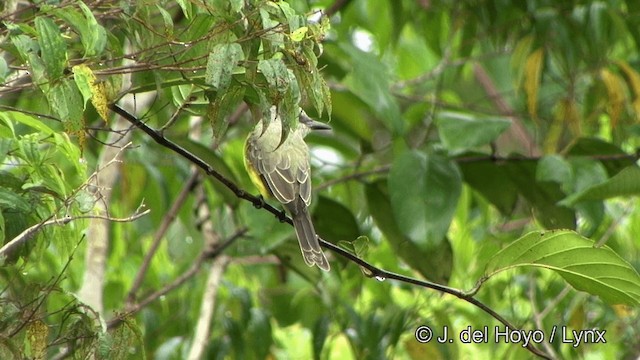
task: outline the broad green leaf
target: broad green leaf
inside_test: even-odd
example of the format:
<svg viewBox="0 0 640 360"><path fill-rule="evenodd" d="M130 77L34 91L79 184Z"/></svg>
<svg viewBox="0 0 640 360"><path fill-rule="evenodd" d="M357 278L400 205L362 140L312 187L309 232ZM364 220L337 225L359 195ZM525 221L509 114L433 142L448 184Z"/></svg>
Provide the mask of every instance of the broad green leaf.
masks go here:
<svg viewBox="0 0 640 360"><path fill-rule="evenodd" d="M573 205L582 201L593 200L602 200L619 196L631 196L640 194L640 168L634 165L624 169L605 182L589 187L582 191L572 195L563 200L560 204Z"/></svg>
<svg viewBox="0 0 640 360"><path fill-rule="evenodd" d="M46 135L50 135L55 132L44 123L40 120L30 115L15 111L7 111L5 112L0 112L0 119L1 119L7 122L13 121L21 123L34 129L41 133Z"/></svg>
<svg viewBox="0 0 640 360"><path fill-rule="evenodd" d="M208 118L213 130L213 137L215 142L218 143L226 131L228 124L228 116L236 110L238 106L242 101L245 93L245 87L233 85L228 89L224 91L220 91L216 93L214 99L211 100L207 108L207 118Z"/></svg>
<svg viewBox="0 0 640 360"><path fill-rule="evenodd" d="M574 229L576 225L575 214L573 210L558 204L557 203L566 196L560 189L560 185L554 182L540 182L536 181L536 174L537 162L529 160L516 161L514 160L502 165L509 179L515 185L519 193L531 204L536 219L541 222L544 227L550 229Z"/></svg>
<svg viewBox="0 0 640 360"><path fill-rule="evenodd" d="M361 235L359 227L354 215L347 207L336 201L324 196L320 196L313 211L313 220L317 233L326 240L334 242L340 240L354 241L357 237Z"/></svg>
<svg viewBox="0 0 640 360"><path fill-rule="evenodd" d="M102 53L107 43L107 34L105 28L97 22L90 8L82 2L78 3L85 17L84 33L81 33L81 39L85 52L85 56L94 56Z"/></svg>
<svg viewBox="0 0 640 360"><path fill-rule="evenodd" d="M212 86L216 90L221 91L226 89L230 84L233 72L239 61L243 59L244 56L240 44L236 43L225 43L223 44L217 44L210 53L207 62L205 74L205 83Z"/></svg>
<svg viewBox="0 0 640 360"><path fill-rule="evenodd" d="M10 209L19 210L23 212L30 212L32 209L31 205L21 196L16 193L15 189L11 189L3 187L0 187L0 209Z"/></svg>
<svg viewBox="0 0 640 360"><path fill-rule="evenodd" d="M608 178L606 170L602 164L598 161L587 157L579 157L573 158L574 157L568 159L572 169L574 184L572 190L575 192L581 192L595 185L600 184L607 180Z"/></svg>
<svg viewBox="0 0 640 360"><path fill-rule="evenodd" d="M279 93L285 93L290 86L289 76L289 72L283 60L279 58L271 58L273 59L260 60L258 64L258 69L264 76L268 84Z"/></svg>
<svg viewBox="0 0 640 360"><path fill-rule="evenodd" d="M581 138L574 142L567 152L567 157L576 156L597 156L620 155L619 158L604 159L600 161L605 167L609 176L613 176L623 169L634 164L635 162L632 158L628 157L626 153L616 145L597 138Z"/></svg>
<svg viewBox="0 0 640 360"><path fill-rule="evenodd" d="M450 277L453 266L453 257L451 245L446 239L438 245L425 249L411 241L403 234L391 210L391 204L388 193L387 184L382 180L365 186L365 192L368 208L377 226L384 235L394 251L401 259L427 279L440 283L447 283Z"/></svg>
<svg viewBox="0 0 640 360"><path fill-rule="evenodd" d="M505 165L490 161L459 161L472 156L482 156L474 152L459 156L458 163L464 178L464 182L476 191L480 193L484 198L492 204L504 215L511 215L518 199L518 188L510 178Z"/></svg>
<svg viewBox="0 0 640 360"><path fill-rule="evenodd" d="M186 19L191 20L193 15L192 16L193 13L192 6L190 2L186 0L178 0L176 1L182 10L183 13Z"/></svg>
<svg viewBox="0 0 640 360"><path fill-rule="evenodd" d="M231 10L236 13L240 12L243 9L244 5L244 1L242 0L230 0L230 2Z"/></svg>
<svg viewBox="0 0 640 360"><path fill-rule="evenodd" d="M35 21L36 28L38 35L38 40L40 47L42 60L46 69L48 76L50 80L57 80L62 76L67 63L66 45L58 27L50 18L44 17L37 17Z"/></svg>
<svg viewBox="0 0 640 360"><path fill-rule="evenodd" d="M558 231L532 232L518 239L497 253L487 264L485 272L489 278L499 272L519 267L537 267L552 270L560 275L577 290L584 291L600 297L607 303L636 305L640 304L640 276L636 270L609 247L596 247L593 241L583 237L573 231L563 230Z"/></svg>
<svg viewBox="0 0 640 360"><path fill-rule="evenodd" d="M394 217L403 233L417 245L423 248L433 247L443 241L447 232L455 210L461 190L461 175L457 165L446 158L435 155L429 155L415 151L406 151L395 158L391 168L388 181L390 198Z"/></svg>
<svg viewBox="0 0 640 360"><path fill-rule="evenodd" d="M549 181L559 183L564 191L569 191L573 187L569 186L573 183L573 174L571 164L559 155L547 155L539 160L536 170L536 181Z"/></svg>
<svg viewBox="0 0 640 360"><path fill-rule="evenodd" d="M395 98L391 93L390 88L390 81L387 67L373 54L362 51L352 46L343 44L342 48L347 54L353 65L351 72L344 78L344 83L350 91L351 91L364 102L372 108L391 130L398 134L403 133L404 122L402 118L400 110Z"/></svg>
<svg viewBox="0 0 640 360"><path fill-rule="evenodd" d="M82 2L77 2L78 5L82 11L82 14L73 8L68 8L54 9L53 13L57 16L63 19L79 34L84 50L84 57L90 57L102 53L107 43L107 33L104 27L98 23L91 10L87 5Z"/></svg>
<svg viewBox="0 0 640 360"><path fill-rule="evenodd" d="M15 47L23 61L28 61L31 55L38 51L38 44L33 39L26 35L21 34L19 35L11 36L11 42Z"/></svg>
<svg viewBox="0 0 640 360"><path fill-rule="evenodd" d="M160 14L163 20L164 26L164 32L166 36L171 37L173 36L173 32L174 28L173 20L171 14L166 10L159 4L156 4L156 7Z"/></svg>
<svg viewBox="0 0 640 360"><path fill-rule="evenodd" d="M469 114L444 111L439 113L437 117L437 122L439 133L444 145L451 151L455 152L468 149L487 144L494 140L512 124L509 120L498 118L479 118Z"/></svg>
<svg viewBox="0 0 640 360"><path fill-rule="evenodd" d="M46 95L51 109L55 111L61 120L64 126L66 131L74 135L78 136L81 145L84 141L84 129L83 106L82 96L76 84L67 78L51 87L50 91Z"/></svg>

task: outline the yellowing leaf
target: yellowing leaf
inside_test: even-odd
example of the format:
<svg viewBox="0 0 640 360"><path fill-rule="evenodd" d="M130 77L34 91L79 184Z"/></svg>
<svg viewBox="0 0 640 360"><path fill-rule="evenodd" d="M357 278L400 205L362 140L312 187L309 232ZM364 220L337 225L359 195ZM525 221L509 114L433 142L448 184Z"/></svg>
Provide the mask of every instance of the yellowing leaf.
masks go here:
<svg viewBox="0 0 640 360"><path fill-rule="evenodd" d="M516 89L519 89L522 85L526 61L532 47L534 38L533 36L525 36L517 42L512 53L510 62L513 69L516 74Z"/></svg>
<svg viewBox="0 0 640 360"><path fill-rule="evenodd" d="M87 65L81 64L73 67L74 80L83 98L83 109L86 109L86 103L90 100L103 120L108 121L107 112L107 100L106 89L104 83L96 83L96 77L91 69Z"/></svg>
<svg viewBox="0 0 640 360"><path fill-rule="evenodd" d="M305 26L297 29L292 32L290 36L291 40L295 42L298 42L302 41L305 37L309 29L309 28Z"/></svg>
<svg viewBox="0 0 640 360"><path fill-rule="evenodd" d="M544 57L544 52L543 48L539 48L528 56L525 64L524 83L524 87L527 98L527 105L531 116L535 121L537 118L537 104L538 94L541 78L541 74Z"/></svg>
<svg viewBox="0 0 640 360"><path fill-rule="evenodd" d="M580 113L575 99L570 99L568 98L563 100L563 115L567 122L571 131L576 138L581 135L581 122Z"/></svg>
<svg viewBox="0 0 640 360"><path fill-rule="evenodd" d="M634 99L632 105L637 120L640 120L640 74L631 67L627 62L621 60L616 62L618 66L623 72L626 78L629 88L633 91Z"/></svg>
<svg viewBox="0 0 640 360"><path fill-rule="evenodd" d="M36 359L44 359L46 355L47 344L48 328L44 322L40 320L36 320L28 323L27 328L27 336L25 342L29 344L29 347L31 351L31 358Z"/></svg>
<svg viewBox="0 0 640 360"><path fill-rule="evenodd" d="M581 131L580 122L580 115L578 107L574 99L570 98L564 98L559 100L554 109L554 119L549 129L544 141L543 148L545 154L552 154L556 152L558 144L565 128L568 127L576 138L580 136Z"/></svg>
<svg viewBox="0 0 640 360"><path fill-rule="evenodd" d="M620 76L605 68L600 71L601 78L605 86L608 96L609 102L607 107L609 115L611 119L611 126L615 128L620 117L623 108L625 97L625 89L623 84L623 80Z"/></svg>
<svg viewBox="0 0 640 360"><path fill-rule="evenodd" d="M92 96L91 101L96 110L102 119L106 122L108 122L108 111L107 113L108 105L106 86L102 81L101 83L94 83L92 87Z"/></svg>

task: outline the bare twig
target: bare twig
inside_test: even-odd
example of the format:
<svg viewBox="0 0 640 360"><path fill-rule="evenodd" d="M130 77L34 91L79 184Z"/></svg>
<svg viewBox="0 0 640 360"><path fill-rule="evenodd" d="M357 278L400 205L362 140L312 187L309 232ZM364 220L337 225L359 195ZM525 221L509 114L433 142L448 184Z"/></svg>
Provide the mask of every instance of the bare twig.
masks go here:
<svg viewBox="0 0 640 360"><path fill-rule="evenodd" d="M201 359L209 341L211 321L215 309L216 299L219 287L224 271L230 260L229 256L220 256L214 260L211 265L209 275L203 296L195 332L188 357L189 360L197 360Z"/></svg>
<svg viewBox="0 0 640 360"><path fill-rule="evenodd" d="M189 178L169 210L164 216L160 225L154 235L152 243L150 247L146 252L145 257L135 277L127 296L127 304L132 304L135 300L137 291L140 287L152 260L155 255L166 232L171 224L175 219L180 209L185 202L189 193L192 191L193 187L197 182L199 174L197 171L194 171Z"/></svg>
<svg viewBox="0 0 640 360"><path fill-rule="evenodd" d="M215 258L222 254L226 248L246 233L248 229L244 228L239 230L233 235L219 246L211 251L203 251L190 268L167 285L149 295L141 301L137 303L131 304L127 307L113 319L107 322L107 328L112 329L120 325L123 319L139 311L162 296L181 286L183 284L198 273L205 260Z"/></svg>
<svg viewBox="0 0 640 360"><path fill-rule="evenodd" d="M534 322L537 329L543 329L543 321L545 316L539 311L536 302L536 291L535 276L530 276L530 282L528 294L530 304L531 304ZM559 358L557 354L551 345L551 344L545 341L542 341L542 345L547 352L551 357L555 359Z"/></svg>
<svg viewBox="0 0 640 360"><path fill-rule="evenodd" d="M324 13L327 17L331 17L344 8L352 1L350 0L336 0Z"/></svg>
<svg viewBox="0 0 640 360"><path fill-rule="evenodd" d="M60 219L53 219L42 222L28 228L4 245L0 250L0 257L6 256L19 245L29 240L45 227L52 225L65 225L72 221L75 221L83 219L102 219L114 222L129 222L134 221L143 216L148 214L151 210L146 210L142 212L137 212L133 215L126 218L116 218L108 216L98 215L84 215L72 217L67 217Z"/></svg>

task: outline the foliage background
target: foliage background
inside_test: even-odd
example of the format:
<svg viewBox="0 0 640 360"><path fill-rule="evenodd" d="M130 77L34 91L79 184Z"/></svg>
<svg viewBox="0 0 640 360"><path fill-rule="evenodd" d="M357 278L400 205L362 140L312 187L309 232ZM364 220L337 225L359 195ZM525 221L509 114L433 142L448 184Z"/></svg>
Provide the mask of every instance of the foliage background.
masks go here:
<svg viewBox="0 0 640 360"><path fill-rule="evenodd" d="M330 274L304 267L290 228L268 212L254 207L109 110L114 102L205 161L244 191L255 192L243 168L243 143L256 117L277 102L283 118L294 127L298 102L314 117L331 122L332 135L310 135L316 192L312 212L318 233L327 241L340 244L377 267L468 291L485 279L475 297L520 328L550 331L556 325L572 330L605 329L607 342L574 347L558 340L537 346L549 357L636 358L640 353L639 213L636 206L640 180L637 165L640 104L640 6L633 1L381 1L84 1L52 2L6 1L0 17L0 239L4 245L19 237L23 243L2 254L0 306L0 353L2 358L345 358L520 358L528 354L520 344L417 343L413 333L419 325L431 325L437 334L499 325L496 319L461 299L407 283L367 277L356 265L334 254ZM524 263L496 253L530 231L567 228L596 242L581 254L578 244L589 240L562 231L554 244L571 256L561 262L547 260L551 250L531 245L537 258ZM566 269L594 260L579 271L588 285L568 276ZM611 248L614 258L606 258L601 250Z"/></svg>

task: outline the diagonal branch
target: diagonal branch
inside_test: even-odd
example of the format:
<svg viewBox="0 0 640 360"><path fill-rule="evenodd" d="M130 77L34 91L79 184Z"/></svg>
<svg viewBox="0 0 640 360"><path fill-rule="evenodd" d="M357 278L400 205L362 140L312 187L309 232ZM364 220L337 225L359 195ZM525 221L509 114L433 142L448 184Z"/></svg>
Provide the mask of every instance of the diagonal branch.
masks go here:
<svg viewBox="0 0 640 360"><path fill-rule="evenodd" d="M110 104L110 109L122 116L151 137L159 144L177 153L200 168L207 174L215 178L231 190L238 197L249 201L258 208L263 208L276 216L282 221L293 225L292 220L285 214L265 202L260 198L249 194L214 169L199 157L166 138L162 134L148 126L137 118L115 104ZM319 238L320 245L368 270L369 276L381 280L390 279L446 293L454 296L475 306L490 315L512 331L520 330L491 308L473 297L474 292L467 292L432 282L409 277L379 268L341 248L331 243ZM551 359L550 355L535 347L531 342L525 346L530 352L544 359Z"/></svg>

